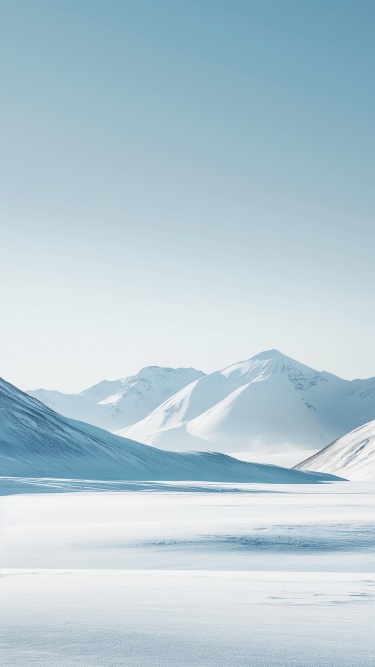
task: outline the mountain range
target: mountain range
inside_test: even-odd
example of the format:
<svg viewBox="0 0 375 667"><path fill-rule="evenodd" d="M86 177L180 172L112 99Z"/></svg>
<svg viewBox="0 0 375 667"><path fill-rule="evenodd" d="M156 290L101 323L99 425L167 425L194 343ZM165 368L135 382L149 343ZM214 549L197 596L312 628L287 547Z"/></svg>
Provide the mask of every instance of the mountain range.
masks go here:
<svg viewBox="0 0 375 667"><path fill-rule="evenodd" d="M179 453L162 451L115 435L91 425L65 418L0 378L0 481L10 477L115 480L145 480L239 482L298 483L313 483L333 479L326 475L286 469L268 465L246 463L222 454L214 453Z"/></svg>
<svg viewBox="0 0 375 667"><path fill-rule="evenodd" d="M105 380L79 393L69 394L41 389L26 392L52 409L67 417L89 423L112 432L124 428L141 420L166 400L187 385L203 376L203 373L192 368L163 368L152 366L141 369L137 374L113 381Z"/></svg>
<svg viewBox="0 0 375 667"><path fill-rule="evenodd" d="M69 395L43 390L36 390L29 393L65 416L82 420L143 443L174 451L215 449L224 453L243 452L263 452L268 454L295 449L321 449L346 433L375 418L375 378L348 381L327 372L319 372L275 350L270 350L207 375L193 369L168 369L150 367L131 377L115 382L103 382L78 394Z"/></svg>

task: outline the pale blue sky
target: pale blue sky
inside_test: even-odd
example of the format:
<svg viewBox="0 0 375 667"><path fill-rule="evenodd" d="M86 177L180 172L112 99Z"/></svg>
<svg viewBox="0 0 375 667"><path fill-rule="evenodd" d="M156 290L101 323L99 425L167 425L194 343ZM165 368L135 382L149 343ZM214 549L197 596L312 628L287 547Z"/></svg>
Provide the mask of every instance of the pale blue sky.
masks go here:
<svg viewBox="0 0 375 667"><path fill-rule="evenodd" d="M0 0L1 123L0 174L1 268L1 375L22 388L40 387L78 390L101 379L121 377L146 365L190 365L210 371L273 346L307 364L348 377L375 375L374 246L374 54L375 2L367 0Z"/></svg>

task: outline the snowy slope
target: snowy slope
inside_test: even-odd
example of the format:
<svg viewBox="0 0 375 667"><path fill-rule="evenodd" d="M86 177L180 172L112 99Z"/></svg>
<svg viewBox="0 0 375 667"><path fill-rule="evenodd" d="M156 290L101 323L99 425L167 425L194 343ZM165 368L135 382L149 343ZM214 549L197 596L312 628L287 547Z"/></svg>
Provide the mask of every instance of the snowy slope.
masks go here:
<svg viewBox="0 0 375 667"><path fill-rule="evenodd" d="M295 449L320 449L348 431L375 417L375 379L347 381L326 372L318 372L274 350L270 350L217 372L199 378L166 401L140 422L117 433L145 443L173 450L195 449L203 451L209 446L223 452L260 451L267 453Z"/></svg>
<svg viewBox="0 0 375 667"><path fill-rule="evenodd" d="M306 460L298 464L295 468L301 470L321 471L339 475L351 480L362 481L375 481L375 419L340 438L318 453Z"/></svg>
<svg viewBox="0 0 375 667"><path fill-rule="evenodd" d="M86 422L113 432L123 428L141 420L168 398L193 381L203 376L203 373L192 368L163 368L155 366L150 366L142 369L135 375L114 381L103 381L77 394L66 394L56 391L38 389L27 393L64 416Z"/></svg>
<svg viewBox="0 0 375 667"><path fill-rule="evenodd" d="M287 483L306 483L320 481L324 476L265 465L245 463L220 454L210 453L190 453L184 454L161 451L109 433L96 427L62 417L36 400L0 379L0 473L1 477L14 476L138 480L192 480Z"/></svg>

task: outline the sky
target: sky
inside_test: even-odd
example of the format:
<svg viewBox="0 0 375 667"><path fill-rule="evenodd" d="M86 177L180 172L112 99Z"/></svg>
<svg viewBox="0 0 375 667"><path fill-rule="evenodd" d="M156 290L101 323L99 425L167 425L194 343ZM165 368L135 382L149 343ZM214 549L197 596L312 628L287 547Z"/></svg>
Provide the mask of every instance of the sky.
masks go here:
<svg viewBox="0 0 375 667"><path fill-rule="evenodd" d="M310 366L349 378L375 376L374 332L375 326L374 121L374 51L375 3L370 0L79 0L0 0L0 74L1 78L0 133L0 289L1 321L0 376L23 389L42 387L76 392L101 380L126 376L147 365L192 366L209 372L273 347Z"/></svg>

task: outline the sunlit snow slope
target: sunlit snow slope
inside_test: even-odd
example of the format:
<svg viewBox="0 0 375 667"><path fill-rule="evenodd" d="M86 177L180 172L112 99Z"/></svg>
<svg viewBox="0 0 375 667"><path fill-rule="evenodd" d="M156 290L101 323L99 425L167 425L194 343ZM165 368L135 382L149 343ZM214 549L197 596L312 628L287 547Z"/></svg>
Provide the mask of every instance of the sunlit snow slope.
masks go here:
<svg viewBox="0 0 375 667"><path fill-rule="evenodd" d="M211 374L198 379L170 398L140 422L119 432L142 442L173 450L195 449L204 450L209 446L224 452L249 451L262 451L266 453L295 449L320 449L345 433L375 417L375 379L347 381L326 372L318 372L274 350L270 350Z"/></svg>
<svg viewBox="0 0 375 667"><path fill-rule="evenodd" d="M56 391L41 389L26 392L36 398L55 411L67 417L89 423L113 432L135 423L142 419L167 399L184 387L204 375L201 371L190 368L163 368L156 366L150 366L142 369L135 375L114 381L104 381L77 394L66 394Z"/></svg>
<svg viewBox="0 0 375 667"><path fill-rule="evenodd" d="M173 480L308 483L328 478L324 475L319 475L259 464L246 463L221 454L209 453L184 454L161 451L109 433L96 427L62 417L38 401L0 379L0 477L14 476L107 479L138 480Z"/></svg>
<svg viewBox="0 0 375 667"><path fill-rule="evenodd" d="M306 460L296 466L295 469L299 469L315 471L321 471L342 476L350 480L363 481L368 481L375 480L375 420L374 420L354 430L340 438L318 453Z"/></svg>

